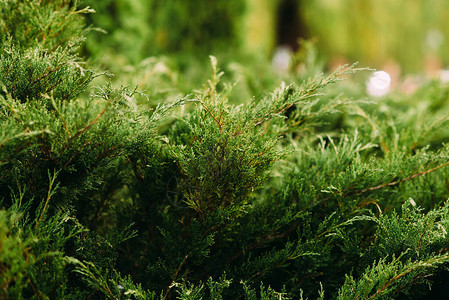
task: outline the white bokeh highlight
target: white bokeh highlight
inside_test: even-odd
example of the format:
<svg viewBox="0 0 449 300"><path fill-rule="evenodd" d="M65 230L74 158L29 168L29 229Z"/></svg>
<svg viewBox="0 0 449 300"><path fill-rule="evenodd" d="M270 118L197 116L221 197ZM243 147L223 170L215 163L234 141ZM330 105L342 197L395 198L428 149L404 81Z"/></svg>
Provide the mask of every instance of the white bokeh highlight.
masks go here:
<svg viewBox="0 0 449 300"><path fill-rule="evenodd" d="M376 97L380 97L386 95L390 91L391 81L391 77L388 72L382 71L377 71L373 73L373 74L370 78L367 83L367 93L371 96Z"/></svg>
<svg viewBox="0 0 449 300"><path fill-rule="evenodd" d="M289 70L291 66L292 62L292 52L288 47L284 46L281 46L276 49L272 59L272 65L275 70L279 73L287 73Z"/></svg>

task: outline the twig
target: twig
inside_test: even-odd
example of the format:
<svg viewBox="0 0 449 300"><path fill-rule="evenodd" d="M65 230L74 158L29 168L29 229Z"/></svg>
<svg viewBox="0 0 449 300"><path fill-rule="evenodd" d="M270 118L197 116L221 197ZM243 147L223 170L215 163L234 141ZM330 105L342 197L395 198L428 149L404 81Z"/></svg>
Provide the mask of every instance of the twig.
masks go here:
<svg viewBox="0 0 449 300"><path fill-rule="evenodd" d="M91 127L96 124L103 114L106 112L107 108L105 107L102 112L100 112L94 120L93 120L86 126L81 130L76 133L74 137L79 137L81 135Z"/></svg>
<svg viewBox="0 0 449 300"><path fill-rule="evenodd" d="M220 121L214 116L206 105L201 101L202 107L206 108L205 109L214 120L217 124L220 131L222 131L222 126Z"/></svg>
<svg viewBox="0 0 449 300"><path fill-rule="evenodd" d="M174 286L176 278L177 278L178 274L180 271L182 267L188 258L190 253L186 255L183 260L178 267L173 276L173 280L169 287L168 288L162 300L165 300L168 296L172 287Z"/></svg>
<svg viewBox="0 0 449 300"><path fill-rule="evenodd" d="M449 161L447 162L442 164L431 169L417 173L414 174L410 176L397 181L391 182L373 187L367 188L357 192L357 194L361 194L370 191L378 190L384 188L388 186L394 186L417 177L422 176L435 171L448 165L449 165Z"/></svg>
<svg viewBox="0 0 449 300"><path fill-rule="evenodd" d="M39 298L40 300L40 297L31 281L29 277L28 279L29 285L30 285L33 291L33 292L38 300Z"/></svg>
<svg viewBox="0 0 449 300"><path fill-rule="evenodd" d="M53 97L51 97L51 102L54 108L60 117L63 123L64 128L67 134L69 139L71 138L71 134L66 122L57 105Z"/></svg>
<svg viewBox="0 0 449 300"><path fill-rule="evenodd" d="M52 195L52 191L53 185L56 179L58 172L55 172L52 178L50 178L50 184L48 190L48 192L44 207L35 226L37 228L40 222L41 221L46 210L50 199Z"/></svg>

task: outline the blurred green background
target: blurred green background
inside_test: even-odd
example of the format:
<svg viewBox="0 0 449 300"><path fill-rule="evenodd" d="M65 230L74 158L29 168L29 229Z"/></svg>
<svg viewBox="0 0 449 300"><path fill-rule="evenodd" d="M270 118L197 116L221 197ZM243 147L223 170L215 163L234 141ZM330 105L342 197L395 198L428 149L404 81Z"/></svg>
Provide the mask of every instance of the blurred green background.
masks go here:
<svg viewBox="0 0 449 300"><path fill-rule="evenodd" d="M432 72L437 68L443 67L448 64L449 6L449 1L443 0L333 0L317 0L313 1L305 1L303 15L312 36L317 36L319 40L318 46L329 59L337 57L343 57L351 61L356 60L364 64L378 68L386 64L397 63L403 73L418 72Z"/></svg>
<svg viewBox="0 0 449 300"><path fill-rule="evenodd" d="M318 53L317 59L327 71L339 64L357 62L362 66L388 70L396 76L417 73L433 76L449 64L449 1L444 0L286 0L147 0L86 0L85 4L95 9L97 13L89 16L88 22L92 27L103 28L107 33L96 31L89 35L85 53L109 67L113 65L136 65L149 56L163 56L178 57L179 71L184 71L183 66L190 66L196 59L206 61L209 54L244 61L249 57L263 57L270 59L278 46L284 45L293 51L303 50L297 42L302 39L312 41Z"/></svg>

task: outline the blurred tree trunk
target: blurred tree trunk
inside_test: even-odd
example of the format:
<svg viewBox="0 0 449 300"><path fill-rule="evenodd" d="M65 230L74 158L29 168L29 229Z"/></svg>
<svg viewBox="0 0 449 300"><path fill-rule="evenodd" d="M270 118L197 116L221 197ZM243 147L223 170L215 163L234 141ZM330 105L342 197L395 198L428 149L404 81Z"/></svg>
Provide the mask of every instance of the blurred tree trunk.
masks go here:
<svg viewBox="0 0 449 300"><path fill-rule="evenodd" d="M301 16L301 0L280 0L276 12L277 16L276 29L276 44L279 46L287 46L295 51L298 50L298 38L307 38L307 32L306 28L305 23Z"/></svg>
<svg viewBox="0 0 449 300"><path fill-rule="evenodd" d="M268 56L273 52L274 48L281 45L290 47L293 51L298 49L298 38L307 38L307 29L303 17L302 11L304 2L300 0L247 0L247 10L244 19L244 33L243 40L246 47L250 51L262 53Z"/></svg>

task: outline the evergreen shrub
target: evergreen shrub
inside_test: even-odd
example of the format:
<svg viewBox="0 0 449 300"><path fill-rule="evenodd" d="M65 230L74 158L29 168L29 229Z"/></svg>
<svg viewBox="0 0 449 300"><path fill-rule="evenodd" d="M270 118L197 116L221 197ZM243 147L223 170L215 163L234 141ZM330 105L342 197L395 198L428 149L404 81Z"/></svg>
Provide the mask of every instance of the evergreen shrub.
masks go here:
<svg viewBox="0 0 449 300"><path fill-rule="evenodd" d="M212 68L202 70L211 77L203 86L191 87L190 93L153 105L144 105L138 89L106 85L91 87L92 80L98 75L77 51L85 33L83 14L93 12L88 8L80 9L76 1L31 1L0 1L0 25L2 46L0 54L0 299L420 299L426 297L442 297L447 294L449 251L448 157L449 87L438 82L429 82L413 95L391 94L383 98L369 99L357 79L365 79L367 73L352 66L343 67L328 75L319 74L302 81L294 69L284 77L292 83L280 83L274 91L261 90L238 105L230 101L232 82L224 76L215 57L210 57ZM257 66L247 65L241 75L255 87L267 86L258 80ZM155 86L153 95L162 98L166 95ZM159 78L167 87L171 78Z"/></svg>

